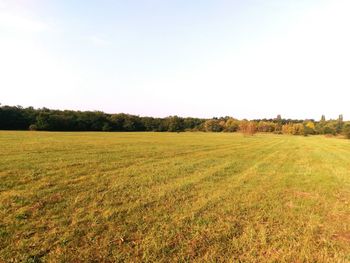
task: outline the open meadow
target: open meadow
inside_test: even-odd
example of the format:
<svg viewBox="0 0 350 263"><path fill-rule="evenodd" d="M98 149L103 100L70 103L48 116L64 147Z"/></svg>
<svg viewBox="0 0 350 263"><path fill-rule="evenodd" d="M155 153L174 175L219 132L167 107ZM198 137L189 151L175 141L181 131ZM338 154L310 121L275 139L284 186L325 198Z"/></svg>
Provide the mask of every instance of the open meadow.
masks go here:
<svg viewBox="0 0 350 263"><path fill-rule="evenodd" d="M317 136L309 137L263 134L245 137L238 133L137 133L0 131L0 262L226 262L350 262L350 140Z"/></svg>

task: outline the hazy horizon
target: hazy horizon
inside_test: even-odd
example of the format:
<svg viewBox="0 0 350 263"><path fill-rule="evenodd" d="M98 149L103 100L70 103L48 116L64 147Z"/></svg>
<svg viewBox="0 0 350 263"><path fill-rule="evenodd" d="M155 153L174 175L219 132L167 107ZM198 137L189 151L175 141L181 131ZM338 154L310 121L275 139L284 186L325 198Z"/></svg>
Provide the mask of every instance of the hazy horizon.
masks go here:
<svg viewBox="0 0 350 263"><path fill-rule="evenodd" d="M173 115L205 118L231 116L241 119L275 118L279 113L284 118L319 120L323 113L327 119L336 119L340 113L348 121L348 102L350 83L350 36L347 31L350 26L350 1L258 1L170 1L85 1L81 3L68 1L16 0L0 0L0 104L5 105L15 105L75 110L98 110L110 113L121 112L143 116L163 117Z"/></svg>

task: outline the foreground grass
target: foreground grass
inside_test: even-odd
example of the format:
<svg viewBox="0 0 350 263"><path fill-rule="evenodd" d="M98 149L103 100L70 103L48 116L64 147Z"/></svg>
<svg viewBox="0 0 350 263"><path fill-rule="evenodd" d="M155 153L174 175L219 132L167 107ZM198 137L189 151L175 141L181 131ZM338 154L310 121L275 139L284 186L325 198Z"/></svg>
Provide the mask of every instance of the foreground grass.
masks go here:
<svg viewBox="0 0 350 263"><path fill-rule="evenodd" d="M55 133L33 132L0 132L0 261L11 262L102 262L193 261L294 262L350 262L350 142L346 140L309 137L262 135L244 138L241 134L187 133L176 134L164 133Z"/></svg>

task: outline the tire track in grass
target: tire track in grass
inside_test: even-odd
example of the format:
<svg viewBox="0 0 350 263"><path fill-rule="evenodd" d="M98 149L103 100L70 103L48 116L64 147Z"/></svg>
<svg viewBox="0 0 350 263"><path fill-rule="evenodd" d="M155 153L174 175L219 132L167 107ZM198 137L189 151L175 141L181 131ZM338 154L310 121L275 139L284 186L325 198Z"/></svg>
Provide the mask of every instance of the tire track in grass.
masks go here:
<svg viewBox="0 0 350 263"><path fill-rule="evenodd" d="M180 216L189 212L196 213L194 212L199 211L202 209L208 208L208 204L212 205L214 201L218 202L222 201L220 197L224 194L221 190L225 184L227 187L227 182L232 180L232 173L228 173L228 174L217 181L214 187L210 186L213 183L205 179L201 182L207 187L207 192L202 188L199 189L201 193L205 193L200 195L199 196L199 192L193 193L192 194L189 201L188 196L182 196L182 194L188 192L189 190L193 190L193 188L189 189L184 185L180 188L180 192L177 190L173 190L172 192L165 194L162 198L158 200L146 210L150 212L156 208L157 209L156 213L151 221L146 224L148 226L154 224L157 228L157 222L164 221L164 216L170 215L173 216L180 210ZM258 164L253 164L253 165L240 172L237 176L240 177L247 175ZM203 197L203 195L206 195L206 200L203 204L202 201L196 203L198 206L195 210L193 204L191 204L192 201L197 202L195 201ZM138 210L133 210L133 215L137 215L141 212ZM225 164L225 168L230 167L232 161ZM216 189L209 193L208 194L208 190L213 188ZM191 205L187 208L191 211L184 209L185 204L186 206ZM273 148L277 146L280 142L270 147ZM258 157L261 154L259 153L252 156ZM181 206L176 206L176 203L181 203ZM159 211L158 211L160 207L164 207ZM171 203L167 202L170 198ZM152 232L152 228L148 231ZM265 148L268 150L271 148ZM260 161L264 163L264 160ZM237 181L237 178L233 179ZM198 186L198 183L194 184ZM135 228L134 231L138 231ZM147 231L144 228L143 231ZM129 221L133 221L132 219Z"/></svg>
<svg viewBox="0 0 350 263"><path fill-rule="evenodd" d="M329 245L333 247L335 251L343 251L343 255L347 259L346 255L350 255L349 239L340 238L342 237L350 235L350 183L350 179L349 152L344 149L338 150L337 146L342 145L343 141L327 141L327 144L323 144L319 146L319 150L313 153L313 159L317 158L320 164L318 167L321 174L324 179L317 184L320 185L319 189L325 197L323 213L324 222L326 222L324 228L328 236L327 240Z"/></svg>
<svg viewBox="0 0 350 263"><path fill-rule="evenodd" d="M276 198L274 194L278 193L279 188L272 192L267 186L259 186L260 183L268 180L273 182L281 179L277 177L269 179L271 171L276 176L276 170L280 169L281 163L270 163L269 160L273 161L277 155L279 160L288 159L288 154L280 150L272 154L256 166L257 171L247 172L247 178L254 178L254 180L248 180L250 187L254 189L254 192L250 192L250 189L245 190L243 186L247 180L246 176L241 176L239 181L235 181L235 184L231 186L229 191L208 205L201 207L196 216L186 222L194 227L200 223L197 218L211 218L210 222L215 222L215 228L220 227L218 221L222 220L223 212L225 216L233 224L233 228L227 225L227 222L221 221L222 232L215 236L216 231L214 230L214 236L206 237L206 233L210 232L210 224L202 228L204 241L204 247L196 248L204 250L199 253L203 256L209 244L217 244L221 239L226 240L247 238L242 229L245 224L252 224L255 216L263 217L259 220L264 220L263 211L256 210L259 206L263 207L270 197L274 202ZM244 248L244 246L232 251L220 251L220 247L211 248L211 253L215 255L225 255L224 258L231 258L235 254L237 261L240 254L249 256L253 251L247 251L239 250ZM259 205L256 207L252 207L252 211L249 211L251 204L247 203L240 204L241 195L243 200L249 198L250 195L254 198L251 202ZM266 163L269 163L268 172L262 173L258 169ZM272 206L268 206L263 208L270 212L265 217L269 220L271 210L276 208ZM235 211L240 213L233 216L229 216L229 211ZM253 231L261 231L258 224ZM262 196L263 203L259 204L259 196ZM265 255L260 254L260 260L264 259ZM250 259L242 257L241 260L246 261ZM231 203L237 208L230 208ZM273 252L273 250L266 250L267 253ZM242 240L240 243L244 244L246 241ZM217 210L222 212L218 215ZM260 180L256 180L258 175ZM242 193L237 195L237 191ZM261 252L265 251L260 248ZM253 258L257 259L257 255ZM266 189L270 192L265 192ZM200 262L204 259L199 259ZM227 244L223 245L229 247ZM216 258L215 256L212 260Z"/></svg>
<svg viewBox="0 0 350 263"><path fill-rule="evenodd" d="M327 144L317 145L314 146L313 159L318 161L318 168L322 167L321 171L325 175L327 170L328 177L333 177L336 181L334 187L336 188L349 189L349 184L348 175L350 171L350 147L349 151L341 150L340 152L336 145L332 144L334 143L329 141ZM331 140L330 138L326 140Z"/></svg>
<svg viewBox="0 0 350 263"><path fill-rule="evenodd" d="M135 173L149 174L148 176L134 175L132 179L128 176L130 172L128 171L123 171L126 175L121 182L120 177L117 185L113 185L114 190L118 191L118 185L123 188L123 189L128 188L136 190L137 194L137 188L145 188L148 190L159 189L159 185L171 185L174 180L184 180L188 177L193 177L193 172L196 174L206 170L208 166L212 166L213 162L218 162L225 161L226 157L231 153L226 153L228 149L214 149L211 151L198 153L198 155L193 156L189 162L181 157L170 160L165 160L152 164L147 167L138 167ZM187 170L190 166L189 172L182 173L181 170ZM159 166L156 172L155 176L154 166ZM235 151L243 149L235 147ZM170 168L178 166L176 169ZM193 159L198 161L194 163ZM211 156L215 156L215 158L211 158ZM181 164L186 166L177 165Z"/></svg>
<svg viewBox="0 0 350 263"><path fill-rule="evenodd" d="M250 221L250 224L254 222L250 220L254 220L254 217L258 216L260 217L263 216L263 218L257 220L261 220L265 218L264 217L261 213L265 210L268 212L265 217L266 217L267 216L266 220L272 220L271 215L272 211L276 209L274 206L268 206L263 208L264 210L262 211L256 210L257 208L261 206L262 207L266 205L265 202L269 202L269 200L276 202L276 194L280 191L280 187L274 190L271 189L266 186L259 187L259 181L256 181L256 176L254 176L254 181L252 180L249 182L253 182L252 188L254 188L254 192L249 192L244 191L244 187L242 191L244 192L240 191L242 196L246 196L242 198L248 198L252 195L254 199L251 202L259 205L256 207L252 207L253 210L246 215L254 216L253 217L253 218L245 218L244 216L246 212L243 210L241 211L239 207L248 209L251 205L248 203L240 205L236 206L236 209L230 210L230 208L225 208L229 211L240 211L233 221L234 225L241 221L243 218L243 222ZM242 189L242 188L239 187L235 189L232 189L232 195L228 194L221 199L223 200L221 200L212 206L214 207L204 207L203 212L204 216L206 214L210 216L212 211L216 211L218 208L220 212L220 208L223 204L230 204L239 203L240 198L237 194L236 190L238 190ZM239 260L238 255L242 255L249 256L247 257L243 257L239 259L245 261L249 261L253 258L257 259L257 255L249 259L250 252L251 253L255 252L253 251L240 251L234 250L229 252L227 251L223 252L222 250L220 253L220 247L217 247L213 250L219 250L215 252L211 251L211 253L218 255L222 255L222 253L226 253L226 258L232 258L232 255L236 255L236 259ZM276 184L277 182L281 180L281 176L278 176L274 170L276 170L280 168L285 164L283 163L277 163L274 168L273 170L270 163L268 167L268 171L272 171L272 172L276 177L272 179L272 185ZM278 248L272 248L268 246L265 251L260 248L255 248L262 252L264 254L260 254L261 257L259 261L264 259L266 255L265 252L268 253L272 253L276 255L277 250L276 249ZM275 155L280 162L284 159L289 161L288 154L283 152L282 148L281 151L277 152ZM225 233L223 238L227 241L227 237L230 238L230 236L229 232L232 231L232 237L235 237L236 240L237 238L236 236L237 230L234 226L232 230L231 231L229 227L225 228L228 233ZM271 179L268 179L268 174L269 176L270 172L266 173L261 173L261 171L257 171L261 182L268 180L270 183ZM207 236L206 241L208 244L212 243L217 244L218 240L218 239L222 238L219 236L215 236L217 237L208 237ZM265 233L258 229L261 228L258 224L257 226L253 226L254 232L256 232L256 234L261 233ZM214 214L214 218L215 226L218 227L218 223L217 223L221 218L221 216L217 217ZM280 207L283 202L281 202L277 201L277 207ZM239 243L243 244L249 241L245 241L243 240ZM269 159L273 160L274 155L271 155ZM298 161L299 156L294 156L296 161L297 159ZM259 201L259 197L260 195L263 199ZM244 247L239 248L238 246L236 249L244 249ZM257 237L259 241L260 236L255 236ZM205 251L203 252L202 250L201 254L203 255ZM240 237L240 233L238 238L241 239L242 237ZM261 177L265 175L265 178L261 178ZM290 260L294 257L289 257ZM269 228L265 229L266 232ZM221 210L221 211L225 211L225 209ZM227 247L226 243L224 247ZM272 250L275 249L275 252ZM273 221L269 223L271 224ZM240 223L238 226L240 227ZM206 227L210 227L210 224L209 226ZM242 231L239 232L243 233ZM211 259L215 259L215 256L214 258ZM276 261L278 258L277 256ZM263 201L263 203L260 202ZM240 214L243 213L242 215ZM205 231L204 234L205 236Z"/></svg>
<svg viewBox="0 0 350 263"><path fill-rule="evenodd" d="M75 195L72 193L75 193L69 190L68 193L69 191L69 196L72 196L72 194ZM85 192L85 190L83 187L82 191ZM104 197L105 196L102 196L102 200ZM171 187L173 187L172 185ZM184 178L184 180L185 180L185 179ZM97 194L97 196L98 196L98 195Z"/></svg>
<svg viewBox="0 0 350 263"><path fill-rule="evenodd" d="M169 197L173 191L179 191L181 192L189 189L198 181L202 178L212 174L212 171L207 171L209 166L216 171L220 171L227 164L223 161L218 162L210 159L205 159L199 161L195 166L191 168L192 172L183 174L185 177L177 177L160 186L155 185L154 180L149 187L141 186L140 187L135 195L131 199L127 197L128 193L126 191L128 187L125 187L125 196L119 194L118 200L127 200L127 202L121 203L120 202L119 207L123 209L119 212L129 212L132 210L138 211L145 208L149 209L158 205L159 198ZM111 206L116 200L110 198L111 202ZM137 202L132 205L130 207L130 202ZM128 204L129 204L128 208L122 208ZM141 190L148 190L146 192Z"/></svg>
<svg viewBox="0 0 350 263"><path fill-rule="evenodd" d="M150 159L146 156L142 156L143 161L139 162L131 162L124 166L120 166L116 169L113 166L106 169L102 169L100 164L104 165L105 162L101 162L101 159L93 162L89 161L87 163L85 155L84 157L79 157L80 161L75 161L69 166L60 164L54 171L54 173L48 173L44 171L50 171L53 169L52 164L45 163L44 168L41 161L40 169L45 174L44 180L48 179L46 177L49 176L55 177L55 173L56 174L60 175L58 179L61 177L62 170L69 168L70 173L69 177L71 177L74 181L76 177L84 176L83 180L87 180L86 179L85 175L88 175L93 168L98 170L100 172L106 172L111 171L116 172L116 170L125 170L128 166L133 167L138 164L143 164L145 160ZM174 155L173 153L163 156L162 158L156 161L153 159L146 161L151 163L151 170L155 164L161 167L167 168L167 163L172 163L176 159L181 159L182 154L174 156L170 161L168 157ZM191 151L184 154L184 156L190 156L197 152L198 154L194 158L200 158L208 153L202 151L201 149L196 149L195 151ZM71 165L76 165L79 173L77 174L72 173ZM218 153L225 150L225 148L215 148L211 147L214 151ZM56 157L52 157L54 161L55 165L57 165L57 161ZM13 179L14 174L12 172L9 179ZM35 185L38 185L38 178L36 178ZM23 171L19 171L19 174L23 175ZM93 167L95 163L99 167ZM21 184L17 184L17 187L21 187ZM241 146L240 142L235 145ZM22 183L27 184L27 180ZM232 147L232 145L228 145L227 147ZM32 164L34 168L36 164ZM76 158L72 158L73 161ZM127 158L121 158L124 159L129 159ZM135 157L133 155L133 160ZM120 178L117 179L120 181ZM74 154L71 156L75 156ZM29 179L29 183L31 182Z"/></svg>
<svg viewBox="0 0 350 263"><path fill-rule="evenodd" d="M253 227L255 234L270 232L269 236L274 237L264 249L256 247L254 248L261 253L252 257L254 250L243 251L239 244L247 242L239 236L240 241L236 243L241 252L230 251L234 254L241 257L235 258L243 261L249 261L253 258L258 261L264 260L266 253L271 253L276 256L276 260L281 259L281 254L288 261L294 260L305 261L304 253L314 256L308 260L314 261L318 261L322 258L333 258L333 254L338 250L338 256L334 257L339 259L341 258L345 259L347 249L342 248L334 249L335 243L330 248L329 241L331 240L326 230L319 233L313 231L319 231L318 226L329 209L327 205L328 199L322 198L312 199L313 202L302 209L310 208L306 214L293 212L283 214L282 205L284 201L287 201L289 196L284 195L284 188L277 184L275 189L268 190L261 201L266 202L275 202L275 206L265 208L267 213L268 224L263 227L264 232L261 232L259 225ZM277 181L282 179L286 175L289 177L294 174L298 177L303 176L302 172L305 163L309 163L312 152L307 152L301 147L296 148L292 147L294 153L291 160L285 153L284 158L288 161L280 167L283 172L283 165L289 168L288 173L281 177L281 175L277 176ZM289 250L280 250L278 243L282 240L292 248ZM292 194L299 189L299 181L295 180L293 192L287 192ZM276 201L279 192L283 198L280 202ZM208 243L216 243L217 240L209 238ZM222 203L233 203L230 200L224 199ZM252 203L257 204L262 203L258 200L252 200ZM282 215L281 219L275 218L272 215ZM204 214L210 214L210 208L204 211ZM217 248L218 251L212 253L216 253L220 255L220 248ZM295 238L295 241L290 241L291 236ZM259 192L259 188L254 187L255 191ZM305 247L298 246L298 244L305 244ZM277 227L273 222L279 223L279 227ZM278 160L283 160L280 154ZM310 143L305 141L304 146ZM283 231L288 232L288 236ZM310 181L308 185L313 184ZM261 238L257 235L258 240ZM269 169L273 168L269 165ZM305 198L309 198L308 194ZM294 224L289 223L294 221Z"/></svg>
<svg viewBox="0 0 350 263"><path fill-rule="evenodd" d="M197 170L193 173L185 173L183 177L176 177L174 183L174 180L169 181L165 186L165 193L159 197L159 194L151 195L154 197L162 198L172 194L177 195L183 192L188 192L189 188L193 188L194 186L198 186L199 183L206 183L214 174L219 174L220 171L228 167L232 166L232 161L227 162L225 157L232 155L231 153L225 153L224 158L222 158L223 162L214 166L213 170L207 170L207 167L201 167L200 171ZM155 192L152 190L158 189L158 193L160 191L159 186L152 186L155 182L151 181L149 192L151 193ZM181 184L174 189L174 184L178 185L176 184L180 183ZM144 200L146 196L142 196L142 200ZM205 162L206 162L212 159L206 159ZM217 175L216 178L218 180L220 179ZM181 190L183 186L184 190ZM210 152L210 157L212 154ZM218 153L215 153L215 157L216 155ZM210 161L209 165L212 163ZM170 190L171 191L167 191L167 189ZM204 173L201 171L205 171Z"/></svg>
<svg viewBox="0 0 350 263"><path fill-rule="evenodd" d="M85 209L89 209L88 210L92 207L85 207Z"/></svg>
<svg viewBox="0 0 350 263"><path fill-rule="evenodd" d="M172 214L180 213L180 221L176 222L170 223L170 225L175 225L181 230L176 233L183 237L182 243L190 239L191 233L187 233L188 231L188 227L192 225L192 228L196 228L196 225L200 219L202 213L209 211L213 209L218 205L226 202L227 197L231 194L230 189L239 188L242 184L242 180L245 181L250 177L255 175L252 171L262 163L267 160L273 157L274 153L272 153L258 164L255 164L241 172L240 174L237 174L237 178L227 178L235 184L230 184L228 188L226 187L224 191L219 190L214 193L211 193L208 198L204 200L200 199L196 202L191 205L187 210L176 209ZM216 184L214 189L223 189L220 184ZM179 219L179 215L175 218ZM192 216L185 216L189 214ZM167 231L162 230L163 233ZM185 233L180 232L184 230ZM179 247L182 246L178 243ZM160 250L160 256L162 254ZM227 185L227 182L224 184Z"/></svg>

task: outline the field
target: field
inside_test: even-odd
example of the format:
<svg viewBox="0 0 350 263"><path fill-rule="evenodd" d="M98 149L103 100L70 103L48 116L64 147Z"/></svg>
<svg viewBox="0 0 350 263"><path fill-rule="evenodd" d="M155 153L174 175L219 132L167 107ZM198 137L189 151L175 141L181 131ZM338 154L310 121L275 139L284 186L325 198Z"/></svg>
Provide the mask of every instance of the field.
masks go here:
<svg viewBox="0 0 350 263"><path fill-rule="evenodd" d="M251 137L245 137L240 134L213 133L94 133L9 132L1 131L0 139L0 262L202 262L207 261L262 262L350 262L350 141L336 138L287 136L261 134Z"/></svg>

